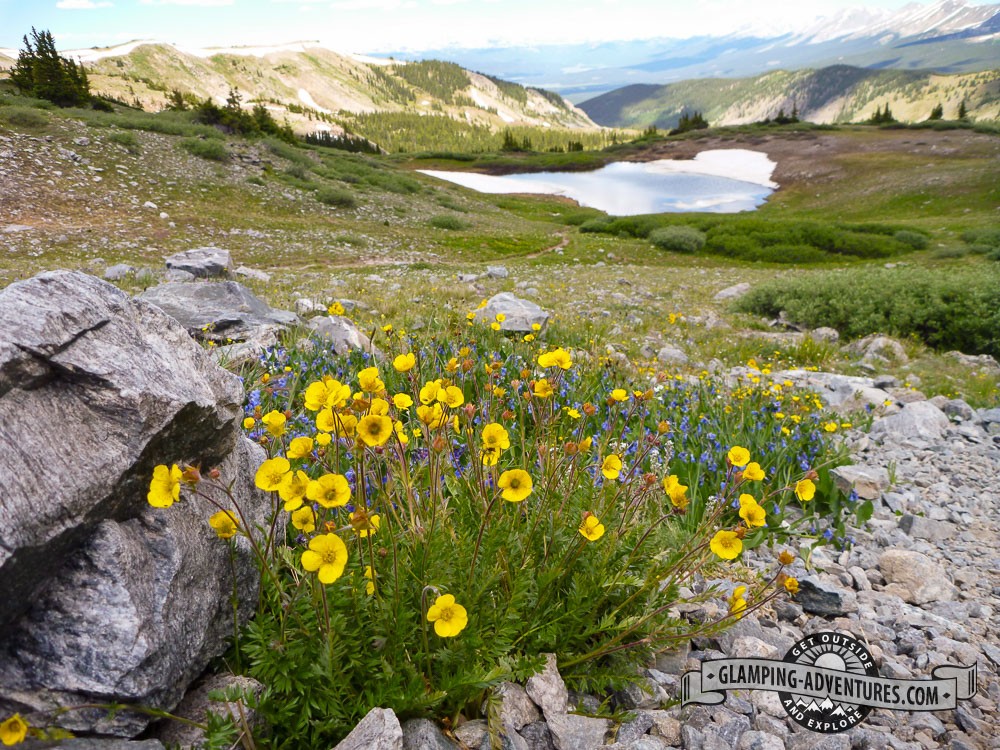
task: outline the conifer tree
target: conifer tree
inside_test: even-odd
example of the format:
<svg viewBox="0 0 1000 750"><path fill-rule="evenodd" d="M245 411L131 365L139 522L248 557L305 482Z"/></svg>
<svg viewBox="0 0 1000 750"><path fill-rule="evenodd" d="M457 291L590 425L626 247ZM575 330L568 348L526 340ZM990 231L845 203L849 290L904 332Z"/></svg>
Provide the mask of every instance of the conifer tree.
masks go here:
<svg viewBox="0 0 1000 750"><path fill-rule="evenodd" d="M90 102L89 82L83 66L59 55L52 34L46 30L39 32L33 27L30 41L27 35L23 36L24 49L20 50L15 64L10 73L11 79L22 93L50 101L61 107L79 106Z"/></svg>
<svg viewBox="0 0 1000 750"><path fill-rule="evenodd" d="M967 109L965 100L963 99L960 105L958 110L957 117L959 120L963 120L967 119Z"/></svg>
<svg viewBox="0 0 1000 750"><path fill-rule="evenodd" d="M930 115L928 119L932 121L939 120L943 119L943 107L939 102L931 111Z"/></svg>

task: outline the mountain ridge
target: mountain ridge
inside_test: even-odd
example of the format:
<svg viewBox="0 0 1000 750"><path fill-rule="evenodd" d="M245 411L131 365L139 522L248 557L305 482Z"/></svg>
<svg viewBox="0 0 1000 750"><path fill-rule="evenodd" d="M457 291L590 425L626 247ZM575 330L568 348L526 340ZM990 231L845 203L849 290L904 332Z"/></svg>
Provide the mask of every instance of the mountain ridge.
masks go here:
<svg viewBox="0 0 1000 750"><path fill-rule="evenodd" d="M637 84L612 91L581 103L580 107L596 122L606 127L635 128L674 128L683 112L700 111L712 125L740 125L776 117L782 110L787 115L796 110L800 118L818 123L840 123L867 120L879 108L888 105L896 119L906 122L926 120L937 103L944 107L946 118L955 119L959 105L965 101L968 116L973 119L1000 119L1000 70L964 74L942 75L927 71L876 70L836 64L815 70L775 71L751 77L698 79L661 85Z"/></svg>

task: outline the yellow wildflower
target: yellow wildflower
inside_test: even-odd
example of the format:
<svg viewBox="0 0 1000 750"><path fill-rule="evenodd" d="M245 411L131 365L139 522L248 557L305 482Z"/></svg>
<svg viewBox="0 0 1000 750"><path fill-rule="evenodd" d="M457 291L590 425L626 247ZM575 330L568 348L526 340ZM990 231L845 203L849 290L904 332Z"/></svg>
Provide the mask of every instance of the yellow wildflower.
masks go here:
<svg viewBox="0 0 1000 750"><path fill-rule="evenodd" d="M388 440L393 431L392 421L388 416L369 414L361 418L357 428L357 432L360 439L367 445L371 447L381 446Z"/></svg>
<svg viewBox="0 0 1000 750"><path fill-rule="evenodd" d="M420 421L427 425L429 429L437 429L444 423L446 418L444 411L439 403L435 403L432 405L422 405L417 407L417 416Z"/></svg>
<svg viewBox="0 0 1000 750"><path fill-rule="evenodd" d="M560 347L540 355L537 360L540 367L547 368L557 366L565 371L572 367L572 362L570 354Z"/></svg>
<svg viewBox="0 0 1000 750"><path fill-rule="evenodd" d="M366 538L370 535L374 535L380 529L380 516L377 514L370 515L360 510L349 513L349 520L351 525L358 534L360 538Z"/></svg>
<svg viewBox="0 0 1000 750"><path fill-rule="evenodd" d="M804 479L797 482L794 490L796 495L800 501L805 502L812 500L814 498L816 489L815 485L811 479Z"/></svg>
<svg viewBox="0 0 1000 750"><path fill-rule="evenodd" d="M255 476L255 484L258 488L268 492L277 491L286 474L290 471L290 463L283 457L278 456L264 461L258 469Z"/></svg>
<svg viewBox="0 0 1000 750"><path fill-rule="evenodd" d="M596 541L604 535L605 531L605 527L596 516L589 512L586 512L579 528L579 533L590 541Z"/></svg>
<svg viewBox="0 0 1000 750"><path fill-rule="evenodd" d="M366 594L370 596L374 594L375 590L374 575L373 568L369 565L365 567L364 576L366 580Z"/></svg>
<svg viewBox="0 0 1000 750"><path fill-rule="evenodd" d="M533 395L537 398L543 399L550 397L554 394L554 391L549 383L547 379L542 378L536 381L534 386Z"/></svg>
<svg viewBox="0 0 1000 750"><path fill-rule="evenodd" d="M681 510L685 509L689 503L686 493L688 486L680 484L678 475L670 475L663 480L664 491L670 499L672 505Z"/></svg>
<svg viewBox="0 0 1000 750"><path fill-rule="evenodd" d="M313 447L313 440L309 437L304 436L295 438L289 442L289 446L286 452L286 456L291 459L302 459L308 457L312 451Z"/></svg>
<svg viewBox="0 0 1000 750"><path fill-rule="evenodd" d="M332 316L342 316L346 313L344 306L338 301L334 301L328 308L328 314Z"/></svg>
<svg viewBox="0 0 1000 750"><path fill-rule="evenodd" d="M336 534L328 533L311 538L308 549L302 555L301 562L304 569L309 572L318 572L319 581L324 585L332 583L342 575L348 556L346 545Z"/></svg>
<svg viewBox="0 0 1000 750"><path fill-rule="evenodd" d="M622 467L622 462L619 456L615 454L610 454L602 461L601 472L605 479L614 480L619 477Z"/></svg>
<svg viewBox="0 0 1000 750"><path fill-rule="evenodd" d="M415 355L412 353L402 354L394 358L393 363L393 367L399 372L407 372L413 368L415 364Z"/></svg>
<svg viewBox="0 0 1000 750"><path fill-rule="evenodd" d="M441 388L441 380L436 380L434 381L429 381L419 390L419 399L421 403L427 405L432 403L437 399L438 393Z"/></svg>
<svg viewBox="0 0 1000 750"><path fill-rule="evenodd" d="M169 508L180 496L180 483L184 472L174 463L169 469L166 465L159 465L155 467L147 496L147 500L151 506L159 508Z"/></svg>
<svg viewBox="0 0 1000 750"><path fill-rule="evenodd" d="M765 473L757 462L749 462L742 473L744 479L750 481L762 481L765 477Z"/></svg>
<svg viewBox="0 0 1000 750"><path fill-rule="evenodd" d="M789 594L796 595L799 591L799 583L795 577L789 577L784 580L783 586Z"/></svg>
<svg viewBox="0 0 1000 750"><path fill-rule="evenodd" d="M384 382L380 379L377 368L373 366L359 371L358 376L358 382L363 392L377 394L385 390Z"/></svg>
<svg viewBox="0 0 1000 750"><path fill-rule="evenodd" d="M748 528L760 527L766 525L766 512L763 507L759 505L754 497L749 494L741 494L739 500L739 517L744 520Z"/></svg>
<svg viewBox="0 0 1000 750"><path fill-rule="evenodd" d="M310 411L317 411L324 408L337 408L342 407L350 396L350 387L329 377L325 377L320 381L315 381L306 388L305 395L305 408Z"/></svg>
<svg viewBox="0 0 1000 750"><path fill-rule="evenodd" d="M624 389L618 388L611 391L611 397L614 401L619 402L624 402L628 400L628 392Z"/></svg>
<svg viewBox="0 0 1000 750"><path fill-rule="evenodd" d="M265 426L268 433L275 437L279 437L285 432L286 418L285 413L273 410L261 417L261 421Z"/></svg>
<svg viewBox="0 0 1000 750"><path fill-rule="evenodd" d="M316 518L315 513L310 506L304 506L292 512L290 517L293 527L305 534L309 534L315 530L315 524Z"/></svg>
<svg viewBox="0 0 1000 750"><path fill-rule="evenodd" d="M307 497L325 508L341 507L347 503L351 496L351 490L347 479L342 474L323 474L319 479L310 481L307 487Z"/></svg>
<svg viewBox="0 0 1000 750"><path fill-rule="evenodd" d="M243 421L243 428L248 431L253 429L256 424L256 420L252 417L246 417Z"/></svg>
<svg viewBox="0 0 1000 750"><path fill-rule="evenodd" d="M460 387L454 386L449 386L443 389L440 389L437 395L437 400L446 404L452 408L456 408L460 406L465 402L464 395Z"/></svg>
<svg viewBox="0 0 1000 750"><path fill-rule="evenodd" d="M728 453L728 459L731 464L736 467L743 467L747 465L750 460L750 454L748 450L740 446L733 446Z"/></svg>
<svg viewBox="0 0 1000 750"><path fill-rule="evenodd" d="M279 497L284 501L284 510L290 512L301 506L306 495L310 480L307 474L301 470L294 472L289 472L285 474L278 488Z"/></svg>
<svg viewBox="0 0 1000 750"><path fill-rule="evenodd" d="M413 400L408 394L402 393L393 395L393 403L398 410L406 410L413 405Z"/></svg>
<svg viewBox="0 0 1000 750"><path fill-rule="evenodd" d="M511 502L522 502L532 491L533 483L531 477L526 471L519 469L514 469L503 472L498 479L498 485L502 490L501 496L505 500Z"/></svg>
<svg viewBox="0 0 1000 750"><path fill-rule="evenodd" d="M736 532L725 530L720 530L715 534L710 542L710 548L712 552L722 559L727 560L735 559L742 551L742 542Z"/></svg>
<svg viewBox="0 0 1000 750"><path fill-rule="evenodd" d="M228 510L221 510L209 517L209 524L211 527L221 539L228 539L236 535L238 531L238 524L235 516L233 512Z"/></svg>
<svg viewBox="0 0 1000 750"><path fill-rule="evenodd" d="M438 597L433 605L429 608L426 616L428 621L433 623L435 632L440 637L455 637L467 626L468 618L466 609L461 605L456 603L455 597L449 593Z"/></svg>
<svg viewBox="0 0 1000 750"><path fill-rule="evenodd" d="M12 746L23 742L26 736L29 727L19 714L15 714L0 724L0 741L6 746Z"/></svg>

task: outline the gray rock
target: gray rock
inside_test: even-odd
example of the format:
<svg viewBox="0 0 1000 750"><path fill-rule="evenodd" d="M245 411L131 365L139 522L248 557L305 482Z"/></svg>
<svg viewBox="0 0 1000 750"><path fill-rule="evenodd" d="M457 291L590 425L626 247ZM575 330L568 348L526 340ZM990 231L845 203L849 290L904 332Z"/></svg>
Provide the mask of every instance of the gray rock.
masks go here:
<svg viewBox="0 0 1000 750"><path fill-rule="evenodd" d="M681 723L672 712L662 710L646 711L653 721L653 725L650 731L651 734L661 737L670 745L678 745L681 740Z"/></svg>
<svg viewBox="0 0 1000 750"><path fill-rule="evenodd" d="M233 274L243 277L266 283L270 281L272 277L269 273L242 265L233 270Z"/></svg>
<svg viewBox="0 0 1000 750"><path fill-rule="evenodd" d="M462 743L469 748L479 748L484 745L484 740L488 744L489 738L488 725L485 720L472 720L459 725L453 732L456 738Z"/></svg>
<svg viewBox="0 0 1000 750"><path fill-rule="evenodd" d="M204 725L210 712L231 719L239 729L246 720L246 728L252 730L257 722L256 712L243 700L235 702L217 701L210 698L208 694L218 691L238 690L245 696L259 697L265 686L251 678L226 674L212 676L186 694L181 702L171 713L175 716ZM152 731L154 737L169 747L200 747L205 740L205 732L196 726L169 719L159 723ZM236 742L242 734L238 733Z"/></svg>
<svg viewBox="0 0 1000 750"><path fill-rule="evenodd" d="M364 334L352 320L343 316L320 316L310 319L307 323L307 327L332 346L335 353L339 355L345 355L354 350L376 352L368 336Z"/></svg>
<svg viewBox="0 0 1000 750"><path fill-rule="evenodd" d="M335 746L334 750L403 750L403 732L397 717L391 709L373 708L347 737Z"/></svg>
<svg viewBox="0 0 1000 750"><path fill-rule="evenodd" d="M525 687L527 694L531 699L542 711L546 719L550 721L553 716L564 714L568 711L568 692L565 684L557 669L556 655L552 654L546 654L546 665L541 673L534 675L528 679Z"/></svg>
<svg viewBox="0 0 1000 750"><path fill-rule="evenodd" d="M485 306L475 311L476 321L487 324L494 322L497 314L503 314L506 318L501 324L501 330L517 332L532 332L534 323L544 328L550 316L539 306L531 301L522 299L509 292L503 292L491 297Z"/></svg>
<svg viewBox="0 0 1000 750"><path fill-rule="evenodd" d="M740 636L734 639L731 650L731 654L733 658L760 658L777 659L782 656L777 648L756 637L750 636Z"/></svg>
<svg viewBox="0 0 1000 750"><path fill-rule="evenodd" d="M808 730L791 735L786 741L786 750L851 750L851 742L848 735L841 734L818 735Z"/></svg>
<svg viewBox="0 0 1000 750"><path fill-rule="evenodd" d="M739 750L785 750L785 744L781 738L761 731L753 730L745 732L740 739Z"/></svg>
<svg viewBox="0 0 1000 750"><path fill-rule="evenodd" d="M110 281L119 281L126 278L131 275L135 275L136 271L135 267L124 263L120 263L108 267L103 274L103 279Z"/></svg>
<svg viewBox="0 0 1000 750"><path fill-rule="evenodd" d="M975 412L971 406L962 399L952 399L946 401L941 408L944 413L951 418L963 421L969 421L973 420L975 416Z"/></svg>
<svg viewBox="0 0 1000 750"><path fill-rule="evenodd" d="M978 421L989 434L993 435L1000 434L1000 408L995 408L991 409L978 411Z"/></svg>
<svg viewBox="0 0 1000 750"><path fill-rule="evenodd" d="M680 366L688 364L689 360L688 356L681 350L675 347L669 346L664 346L657 352L657 359L660 364L666 366Z"/></svg>
<svg viewBox="0 0 1000 750"><path fill-rule="evenodd" d="M158 205L151 201L145 201L143 204L143 208L146 208L152 210L158 210Z"/></svg>
<svg viewBox="0 0 1000 750"><path fill-rule="evenodd" d="M728 287L716 293L713 298L716 302L730 300L739 298L749 292L751 285L747 282L744 282Z"/></svg>
<svg viewBox="0 0 1000 750"><path fill-rule="evenodd" d="M486 273L486 277L497 279L509 278L509 271L504 265L493 265L491 266L487 266Z"/></svg>
<svg viewBox="0 0 1000 750"><path fill-rule="evenodd" d="M177 324L154 307L133 300L112 285L82 273L54 272L8 286L0 295L0 422L3 434L0 468L6 478L0 504L0 591L0 715L6 708L49 710L60 705L121 701L170 710L232 634L233 616L230 600L233 590L228 551L205 523L212 505L194 496L168 510L151 508L146 500L154 465L192 461L220 468L253 523L260 519L268 501L251 483L264 451L241 437L242 391L236 378L217 367ZM148 724L149 717L122 712L110 720L104 711L66 713L60 721L73 731L133 736ZM243 619L255 608L257 571L244 538L237 544L237 587Z"/></svg>
<svg viewBox="0 0 1000 750"><path fill-rule="evenodd" d="M322 311L326 312L326 307L323 305L307 298L300 298L295 300L294 307L297 314L301 316L305 316L311 313Z"/></svg>
<svg viewBox="0 0 1000 750"><path fill-rule="evenodd" d="M951 423L942 411L928 402L922 401L905 405L900 412L875 421L870 432L870 436L880 442L903 443L914 438L929 441L939 440Z"/></svg>
<svg viewBox="0 0 1000 750"><path fill-rule="evenodd" d="M456 744L447 739L433 722L427 719L412 719L407 721L402 725L403 741L403 750L456 750Z"/></svg>
<svg viewBox="0 0 1000 750"><path fill-rule="evenodd" d="M915 538L938 542L952 538L957 532L957 527L952 523L909 514L905 514L900 518L899 527L908 535Z"/></svg>
<svg viewBox="0 0 1000 750"><path fill-rule="evenodd" d="M978 355L968 355L957 351L947 352L947 355L955 359L962 364L972 368L977 369L992 375L1000 375L1000 365L995 358L988 354Z"/></svg>
<svg viewBox="0 0 1000 750"><path fill-rule="evenodd" d="M247 340L258 334L261 328L288 326L298 323L298 318L294 313L273 309L257 297L248 289L237 282L227 281L223 282L170 282L153 287L143 292L138 298L154 305L175 319L193 335L221 342Z"/></svg>
<svg viewBox="0 0 1000 750"><path fill-rule="evenodd" d="M541 712L529 696L524 687L512 682L503 682L494 689L494 695L500 700L499 717L503 726L511 726L518 731L528 724L538 721L542 718Z"/></svg>
<svg viewBox="0 0 1000 750"><path fill-rule="evenodd" d="M629 684L614 694L615 705L620 709L629 710L640 708L650 709L658 708L661 702L661 696L665 699L666 695L654 681L645 678L639 682Z"/></svg>
<svg viewBox="0 0 1000 750"><path fill-rule="evenodd" d="M859 498L867 500L877 500L890 485L888 471L881 467L876 467L854 464L834 468L831 472L837 487L848 496L852 490L856 491Z"/></svg>
<svg viewBox="0 0 1000 750"><path fill-rule="evenodd" d="M553 738L547 724L543 721L536 721L522 728L519 733L521 737L526 743L528 750L554 750L555 747Z"/></svg>
<svg viewBox="0 0 1000 750"><path fill-rule="evenodd" d="M809 332L809 337L810 337L817 341L832 343L838 342L840 338L840 334L836 329L829 327L820 327Z"/></svg>
<svg viewBox="0 0 1000 750"><path fill-rule="evenodd" d="M546 719L548 728L551 733L554 745L557 750L590 750L604 745L606 736L611 727L610 720L567 714L556 714L550 715L546 711Z"/></svg>
<svg viewBox="0 0 1000 750"><path fill-rule="evenodd" d="M169 269L164 276L165 280L168 282L188 282L193 281L197 278L195 275L187 271L178 269Z"/></svg>
<svg viewBox="0 0 1000 750"><path fill-rule="evenodd" d="M800 587L799 591L795 596L795 601L807 612L827 617L838 617L857 610L857 600L854 592L838 586L814 576L809 576L799 580Z"/></svg>
<svg viewBox="0 0 1000 750"><path fill-rule="evenodd" d="M905 601L914 604L953 600L955 592L954 587L949 581L943 568L925 555L915 551L893 548L885 551L879 559L879 568L887 583L885 590L900 597Z"/></svg>
<svg viewBox="0 0 1000 750"><path fill-rule="evenodd" d="M874 334L853 343L848 347L848 351L862 355L863 359L870 361L892 361L900 363L906 363L908 358L901 343L890 337Z"/></svg>
<svg viewBox="0 0 1000 750"><path fill-rule="evenodd" d="M202 247L174 254L165 259L167 270L179 270L188 272L199 278L207 278L221 275L226 273L232 265L230 251L215 247Z"/></svg>
<svg viewBox="0 0 1000 750"><path fill-rule="evenodd" d="M670 745L660 737L656 736L645 735L627 743L621 743L621 742L606 746L607 750L670 750Z"/></svg>
<svg viewBox="0 0 1000 750"><path fill-rule="evenodd" d="M616 733L615 738L617 743L624 744L632 743L643 735L647 734L654 725L654 720L646 711L638 711L633 718L621 724Z"/></svg>

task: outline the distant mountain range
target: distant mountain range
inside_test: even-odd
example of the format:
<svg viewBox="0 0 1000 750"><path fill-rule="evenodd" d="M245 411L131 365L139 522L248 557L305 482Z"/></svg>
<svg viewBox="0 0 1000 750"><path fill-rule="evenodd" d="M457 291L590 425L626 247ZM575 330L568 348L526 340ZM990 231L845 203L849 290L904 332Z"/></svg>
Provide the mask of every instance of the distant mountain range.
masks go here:
<svg viewBox="0 0 1000 750"><path fill-rule="evenodd" d="M675 127L682 113L698 111L713 125L733 125L755 122L796 111L801 119L819 123L856 122L866 120L887 104L896 119L907 122L926 120L936 105L941 104L946 119L955 119L960 105L965 103L968 116L974 119L1000 119L1000 69L971 73L940 75L922 71L874 70L837 64L816 70L780 71L742 79L711 78L660 85L634 84L599 96L578 105L596 122L607 127L669 129Z"/></svg>
<svg viewBox="0 0 1000 750"><path fill-rule="evenodd" d="M794 30L751 28L723 36L706 35L685 39L662 38L636 41L482 49L445 48L416 54L401 52L394 56L407 59L436 58L452 60L467 68L485 71L525 85L539 86L557 91L576 103L625 85L720 77L740 78L776 70L793 70L842 64L875 69L930 70L941 73L972 72L1000 67L1000 4L971 6L960 0L944 0L934 4L912 3L896 11L862 8L849 9Z"/></svg>
<svg viewBox="0 0 1000 750"><path fill-rule="evenodd" d="M216 49L189 49L162 43L136 41L116 47L61 51L63 55L85 63L92 91L155 111L164 108L172 91L179 91L190 100L211 99L223 105L231 89L238 88L244 103L261 102L280 120L287 118L298 131L331 129L324 119L338 113L409 112L428 116L445 115L470 123L498 128L510 125L575 128L595 128L588 116L556 94L465 70L453 63L436 61L412 63L337 53L311 41L277 46ZM0 50L0 68L11 65L17 50Z"/></svg>

